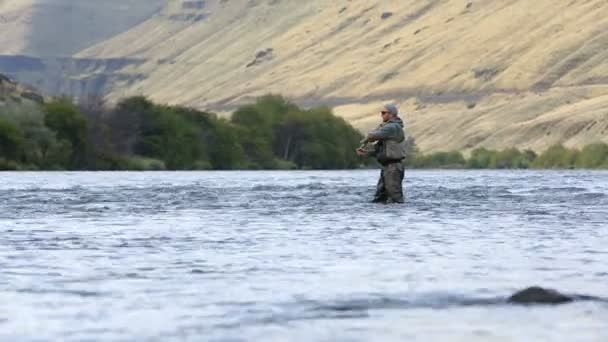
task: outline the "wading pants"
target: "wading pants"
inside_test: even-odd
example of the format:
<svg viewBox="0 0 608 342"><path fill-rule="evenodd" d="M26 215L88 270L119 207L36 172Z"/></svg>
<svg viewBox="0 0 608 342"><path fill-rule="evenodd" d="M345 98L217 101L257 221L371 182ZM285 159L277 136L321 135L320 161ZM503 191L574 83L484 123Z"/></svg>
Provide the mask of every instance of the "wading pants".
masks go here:
<svg viewBox="0 0 608 342"><path fill-rule="evenodd" d="M404 197L402 188L402 184L404 177L404 165L400 162L394 162L382 166L381 172L373 202L380 203L404 203Z"/></svg>

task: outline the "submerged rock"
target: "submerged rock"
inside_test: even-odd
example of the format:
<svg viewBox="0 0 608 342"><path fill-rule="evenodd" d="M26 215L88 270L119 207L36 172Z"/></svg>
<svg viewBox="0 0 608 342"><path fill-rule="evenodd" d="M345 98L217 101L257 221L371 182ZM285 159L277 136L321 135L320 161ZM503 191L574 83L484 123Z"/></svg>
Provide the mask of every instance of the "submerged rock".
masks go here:
<svg viewBox="0 0 608 342"><path fill-rule="evenodd" d="M568 303L574 301L575 299L579 299L580 296L571 296L563 294L555 290L551 289L547 289L540 287L530 287L523 290L517 292L508 298L508 303L525 304L557 304Z"/></svg>

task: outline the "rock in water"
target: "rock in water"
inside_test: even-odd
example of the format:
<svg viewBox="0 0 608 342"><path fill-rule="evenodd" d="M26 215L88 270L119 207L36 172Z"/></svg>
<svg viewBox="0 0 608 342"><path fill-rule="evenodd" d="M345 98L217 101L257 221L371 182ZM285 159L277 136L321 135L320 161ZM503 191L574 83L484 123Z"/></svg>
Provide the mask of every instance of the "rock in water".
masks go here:
<svg viewBox="0 0 608 342"><path fill-rule="evenodd" d="M508 303L525 304L559 304L572 302L574 299L573 297L563 294L555 290L542 288L543 287L530 287L523 290L517 292L508 298Z"/></svg>

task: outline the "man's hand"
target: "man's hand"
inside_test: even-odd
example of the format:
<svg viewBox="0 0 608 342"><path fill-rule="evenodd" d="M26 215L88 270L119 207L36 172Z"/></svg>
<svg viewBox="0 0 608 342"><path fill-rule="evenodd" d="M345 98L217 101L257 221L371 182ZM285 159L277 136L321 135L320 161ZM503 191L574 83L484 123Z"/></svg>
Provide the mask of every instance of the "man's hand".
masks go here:
<svg viewBox="0 0 608 342"><path fill-rule="evenodd" d="M360 157L365 157L369 154L366 151L361 148L357 148L356 151L357 155Z"/></svg>

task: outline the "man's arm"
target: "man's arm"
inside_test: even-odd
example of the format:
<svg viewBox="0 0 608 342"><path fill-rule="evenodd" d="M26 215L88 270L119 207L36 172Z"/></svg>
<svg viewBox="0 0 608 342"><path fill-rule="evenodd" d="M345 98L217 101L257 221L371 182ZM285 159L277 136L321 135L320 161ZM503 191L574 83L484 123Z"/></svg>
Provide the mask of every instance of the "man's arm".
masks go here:
<svg viewBox="0 0 608 342"><path fill-rule="evenodd" d="M378 151L378 146L377 144L369 143L365 143L356 150L357 154L362 157L373 157L377 155Z"/></svg>
<svg viewBox="0 0 608 342"><path fill-rule="evenodd" d="M380 127L369 133L366 139L367 141L371 142L385 140L389 139L393 134L393 130L391 126L392 125L384 125Z"/></svg>

